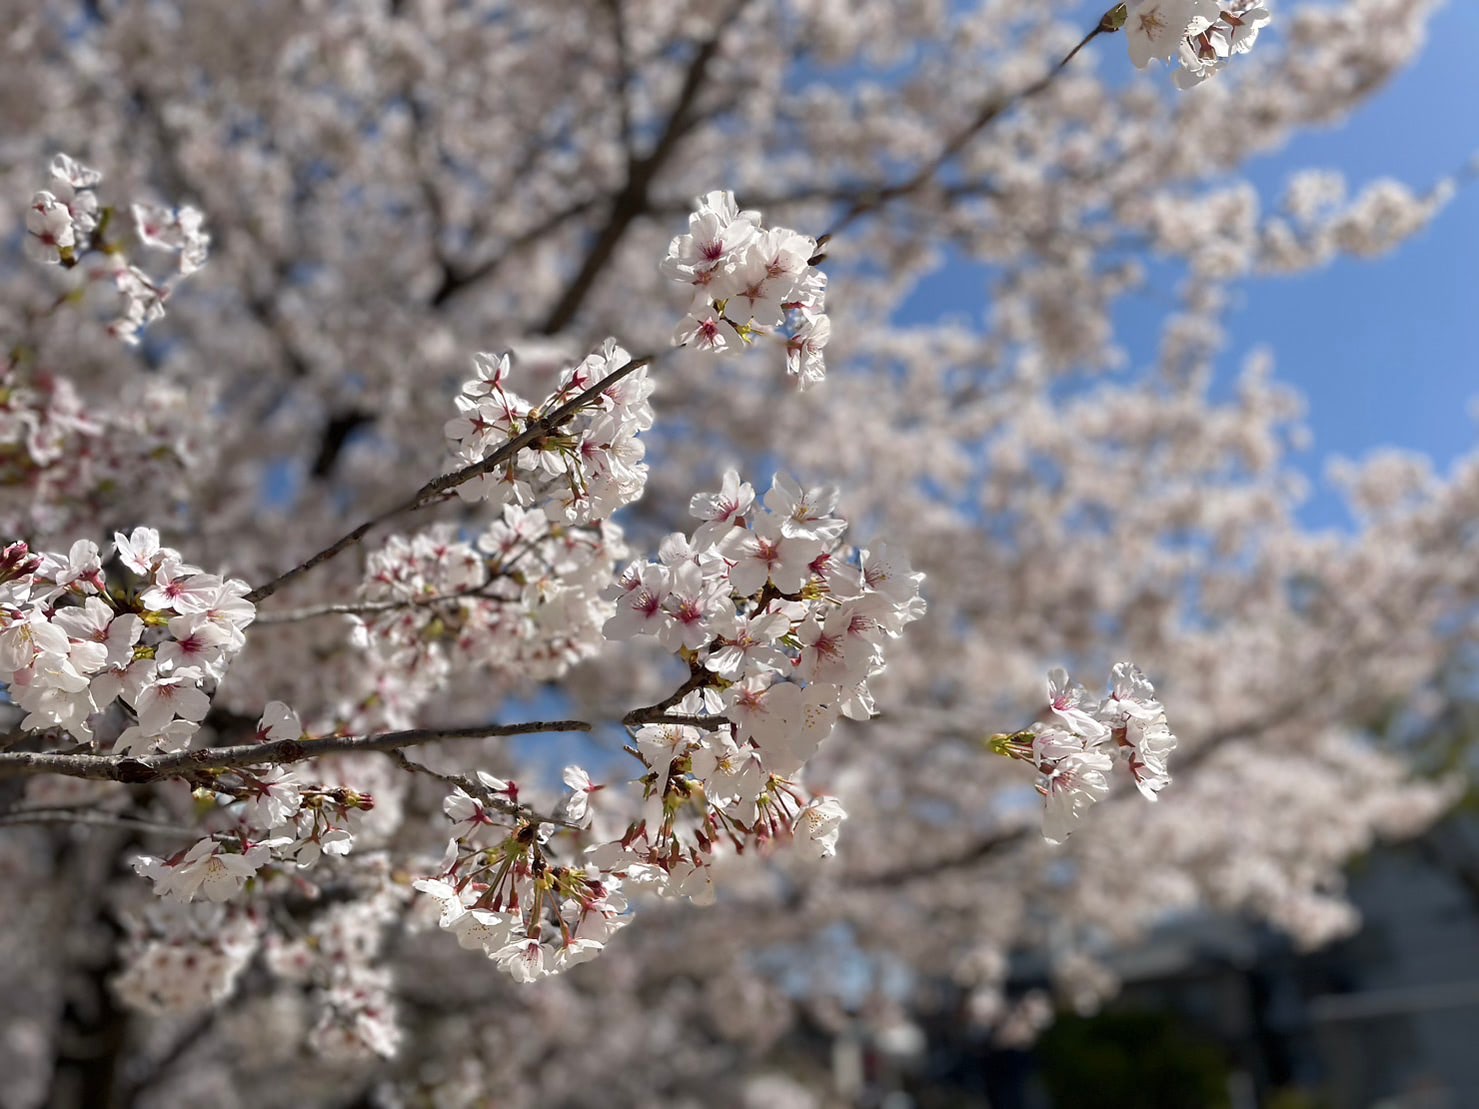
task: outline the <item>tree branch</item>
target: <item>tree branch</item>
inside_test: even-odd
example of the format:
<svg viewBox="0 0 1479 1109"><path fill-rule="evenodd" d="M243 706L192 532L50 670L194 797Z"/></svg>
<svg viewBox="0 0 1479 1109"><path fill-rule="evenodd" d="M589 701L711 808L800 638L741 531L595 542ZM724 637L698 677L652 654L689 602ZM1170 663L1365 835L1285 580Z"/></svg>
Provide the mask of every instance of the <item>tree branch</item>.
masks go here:
<svg viewBox="0 0 1479 1109"><path fill-rule="evenodd" d="M1014 93L992 95L983 101L971 121L950 137L936 156L923 164L906 180L859 197L843 214L828 232L827 236L834 236L861 217L890 202L914 192L930 182L941 169L967 146L979 133L1009 110L1046 91L1082 48L1099 35L1117 30L1120 24L1113 21L1118 9L1111 9L1089 33L1059 62L1039 79Z"/></svg>
<svg viewBox="0 0 1479 1109"><path fill-rule="evenodd" d="M731 726L734 722L724 716L703 716L688 714L660 713L649 710L639 710L639 713L631 713L623 721L640 724L669 724L684 725L705 730L716 731Z"/></svg>
<svg viewBox="0 0 1479 1109"><path fill-rule="evenodd" d="M623 715L622 724L628 727L635 727L651 723L676 723L691 724L695 721L716 721L716 727L730 722L716 717L701 717L666 713L668 709L682 701L690 692L706 687L712 678L711 673L699 664L690 662L690 675L673 693L652 705L634 709Z"/></svg>
<svg viewBox="0 0 1479 1109"><path fill-rule="evenodd" d="M450 267L444 270L441 282L430 298L429 306L438 309L469 287L493 275L510 259L526 248L547 237L568 220L582 216L597 205L599 197L594 195L571 203L555 211L505 243L499 253L479 264L460 271Z"/></svg>
<svg viewBox="0 0 1479 1109"><path fill-rule="evenodd" d="M958 868L968 867L985 861L998 852L1003 851L1026 840L1031 829L1020 827L1015 829L1004 831L966 845L958 850L932 859L912 860L903 864L875 871L847 876L846 883L849 888L877 887L911 883L937 876Z"/></svg>
<svg viewBox="0 0 1479 1109"><path fill-rule="evenodd" d="M185 778L205 772L265 765L285 765L325 755L373 751L382 752L442 740L531 734L592 731L590 723L576 720L558 720L484 725L445 729L425 728L358 736L331 736L314 739L291 739L143 756L126 756L17 752L0 753L0 779L48 772L80 778L138 784L170 778Z"/></svg>
<svg viewBox="0 0 1479 1109"><path fill-rule="evenodd" d="M500 578L494 576L485 584L476 588L446 593L392 600L331 603L258 614L253 625L280 625L304 621L331 615L360 615L431 606L446 602L469 598L497 601L503 600L484 591Z"/></svg>
<svg viewBox="0 0 1479 1109"><path fill-rule="evenodd" d="M545 815L507 798L498 796L477 780L466 775L442 773L406 757L402 751L395 749L386 752L393 762L409 773L421 773L447 784L461 789L470 796L477 798L485 805L509 816L534 822L569 828L580 827L560 817Z"/></svg>
<svg viewBox="0 0 1479 1109"><path fill-rule="evenodd" d="M369 519L301 563L247 594L246 599L255 605L298 577L357 543L377 525L400 514L422 508L448 491L513 459L519 451L552 433L605 391L636 370L654 362L656 357L650 355L631 360L552 412L533 420L525 431L507 442L482 460L429 481L409 498Z"/></svg>
<svg viewBox="0 0 1479 1109"><path fill-rule="evenodd" d="M635 157L635 131L631 106L631 89L633 77L626 28L625 0L606 0L606 6L611 14L613 48L615 64L616 99L621 142L629 162Z"/></svg>

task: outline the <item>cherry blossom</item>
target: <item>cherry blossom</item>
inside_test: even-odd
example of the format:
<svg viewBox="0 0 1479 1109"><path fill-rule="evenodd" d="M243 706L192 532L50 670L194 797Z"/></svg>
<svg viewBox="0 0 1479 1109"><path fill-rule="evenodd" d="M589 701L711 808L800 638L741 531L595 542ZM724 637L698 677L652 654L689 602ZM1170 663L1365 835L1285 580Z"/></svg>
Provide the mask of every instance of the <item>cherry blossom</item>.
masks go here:
<svg viewBox="0 0 1479 1109"><path fill-rule="evenodd" d="M299 1102L522 1105L740 1100L734 1058L772 1066L796 1020L837 1028L836 941L906 981L955 982L984 1040L1025 1046L1062 1007L1089 1011L1118 988L1103 953L1153 938L1168 914L1239 913L1314 946L1356 927L1341 868L1381 839L1423 834L1459 790L1408 756L1464 707L1453 668L1473 650L1475 465L1386 453L1338 469L1354 522L1339 535L1300 526L1298 367L1231 358L1260 328L1234 308L1244 284L1392 252L1443 219L1461 179L1350 178L1324 167L1269 184L1245 165L1355 111L1417 57L1435 7L1401 0L1295 6L1139 0L1079 26L1058 6L918 3L528 6L493 20L476 5L159 3L28 6L11 31L4 191L12 200L0 331L0 684L5 689L1 869L23 894L0 909L5 1072L24 1104L77 1077L64 1043L104 1044L94 1074L153 1074L152 1101L218 1104L265 1081ZM1162 311L1159 348L1135 344L1123 310L1133 297ZM965 301L933 319L935 281L949 277ZM1018 992L1019 959L1050 989Z"/></svg>

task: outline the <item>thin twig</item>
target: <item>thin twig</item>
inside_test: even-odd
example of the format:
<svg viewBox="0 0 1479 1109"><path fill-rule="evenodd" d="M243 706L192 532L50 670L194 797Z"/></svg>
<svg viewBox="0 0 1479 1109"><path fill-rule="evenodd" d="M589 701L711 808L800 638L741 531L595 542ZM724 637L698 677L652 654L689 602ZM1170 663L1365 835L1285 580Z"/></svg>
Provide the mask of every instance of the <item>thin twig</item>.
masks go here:
<svg viewBox="0 0 1479 1109"><path fill-rule="evenodd" d="M357 543L377 525L400 514L420 509L460 485L492 470L514 458L524 448L551 434L588 404L631 373L653 362L656 356L651 355L633 359L548 414L535 418L524 431L481 460L427 482L409 498L369 519L301 563L247 594L246 599L255 605L298 577Z"/></svg>
<svg viewBox="0 0 1479 1109"><path fill-rule="evenodd" d="M1099 35L1118 31L1126 18L1123 5L1119 5L1104 14L1098 25L1085 36L1058 64L1058 70L1065 68L1080 51Z"/></svg>
<svg viewBox="0 0 1479 1109"><path fill-rule="evenodd" d="M957 155L985 128L1009 110L1045 91L1083 47L1099 35L1116 31L1123 21L1115 22L1118 7L1104 14L1096 27L1056 65L1036 81L1013 93L1005 95L995 94L984 100L970 122L951 136L936 156L922 165L909 178L897 184L881 188L863 195L848 208L828 232L827 237L834 236L861 217L889 202L914 192L930 182L943 167Z"/></svg>
<svg viewBox="0 0 1479 1109"><path fill-rule="evenodd" d="M21 752L0 753L0 778L45 773L134 784L191 776L207 772L265 765L283 765L331 754L392 750L442 740L530 734L592 731L591 724L577 719L482 725L447 729L425 728L358 736L331 736L314 739L286 739L260 743L141 756L85 755Z"/></svg>
<svg viewBox="0 0 1479 1109"><path fill-rule="evenodd" d="M446 593L393 600L332 603L259 614L254 619L254 625L267 625L295 623L331 615L359 615L430 606L444 602L470 598L496 601L501 600L485 592L487 585L500 579L495 578L476 588Z"/></svg>
<svg viewBox="0 0 1479 1109"><path fill-rule="evenodd" d="M733 721L723 716L702 716L690 714L656 713L646 710L635 723L648 724L668 724L683 725L711 731L721 730L732 725Z"/></svg>
<svg viewBox="0 0 1479 1109"><path fill-rule="evenodd" d="M480 782L465 775L443 773L409 759L399 748L385 752L389 758L408 773L422 773L450 785L461 789L470 796L477 798L489 807L515 818L570 828L580 827L562 818L545 815L509 799L500 797Z"/></svg>

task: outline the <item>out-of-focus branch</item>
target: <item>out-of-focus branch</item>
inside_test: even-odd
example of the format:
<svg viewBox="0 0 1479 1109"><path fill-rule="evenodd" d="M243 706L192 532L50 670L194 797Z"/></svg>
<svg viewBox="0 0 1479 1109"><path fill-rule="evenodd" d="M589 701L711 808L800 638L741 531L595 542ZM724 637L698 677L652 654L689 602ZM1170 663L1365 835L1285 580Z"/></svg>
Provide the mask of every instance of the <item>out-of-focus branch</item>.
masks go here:
<svg viewBox="0 0 1479 1109"><path fill-rule="evenodd" d="M631 224L651 209L650 188L658 173L675 151L681 141L704 117L695 111L696 101L727 29L739 16L750 0L737 0L720 20L712 35L700 45L689 65L661 135L646 156L629 161L626 184L615 199L584 260L538 329L543 334L552 335L564 330L576 315Z"/></svg>
<svg viewBox="0 0 1479 1109"><path fill-rule="evenodd" d="M816 183L796 186L793 190L768 193L754 193L747 191L737 195L737 199L743 206L766 210L799 204L818 202L851 205L858 204L888 188L885 182L841 184ZM939 194L950 202L976 197L1000 197L1001 191L993 181L981 179L951 183L941 189ZM693 210L692 198L673 198L654 202L651 209L652 214L675 217L687 214Z"/></svg>
<svg viewBox="0 0 1479 1109"><path fill-rule="evenodd" d="M554 211L505 243L499 253L483 262L465 269L450 267L444 270L441 281L429 300L430 307L439 309L460 293L492 276L507 262L523 250L546 238L566 222L586 214L598 204L602 197L593 195L570 203Z"/></svg>
<svg viewBox="0 0 1479 1109"><path fill-rule="evenodd" d="M963 869L985 862L993 856L1025 841L1035 829L1024 826L998 832L964 846L956 851L930 859L912 860L904 864L866 873L847 876L848 888L881 887L924 880L959 869Z"/></svg>
<svg viewBox="0 0 1479 1109"><path fill-rule="evenodd" d="M626 32L626 13L624 9L624 0L606 0L606 5L611 14L615 72L616 95L621 141L629 162L635 157L635 136L631 106L632 67L629 54L630 50Z"/></svg>
<svg viewBox="0 0 1479 1109"><path fill-rule="evenodd" d="M51 808L12 809L0 815L0 826L33 825L45 825L49 824L100 827L197 839L200 834L198 829L89 809Z"/></svg>

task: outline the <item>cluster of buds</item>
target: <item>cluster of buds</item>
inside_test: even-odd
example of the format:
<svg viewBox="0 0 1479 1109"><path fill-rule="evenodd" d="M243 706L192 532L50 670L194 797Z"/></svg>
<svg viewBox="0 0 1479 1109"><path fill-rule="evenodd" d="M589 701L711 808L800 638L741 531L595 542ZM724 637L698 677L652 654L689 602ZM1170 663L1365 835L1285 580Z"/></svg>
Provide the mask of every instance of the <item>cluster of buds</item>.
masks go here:
<svg viewBox="0 0 1479 1109"><path fill-rule="evenodd" d="M694 298L687 314L674 333L673 342L716 353L728 349L732 340L746 346L762 335L773 335L785 341L788 372L804 388L822 380L825 370L822 352L830 335L830 323L824 312L826 276L817 268L819 241L786 228L763 228L759 211L740 210L731 192L715 191L697 199L688 234L675 237L660 268L665 275L692 288Z"/></svg>
<svg viewBox="0 0 1479 1109"><path fill-rule="evenodd" d="M1132 60L1138 68L1145 68L1151 59L1178 63L1174 81L1181 90L1195 87L1218 71L1232 55L1251 51L1261 28L1271 20L1270 13L1256 0L1129 0L1106 15L1108 26L1125 28Z"/></svg>
<svg viewBox="0 0 1479 1109"><path fill-rule="evenodd" d="M244 630L255 614L246 583L209 574L184 562L178 551L160 546L158 532L140 527L127 536L117 532L113 547L105 552L90 540L78 540L67 553L32 554L24 543L11 544L0 555L0 679L15 702L27 712L22 728L60 727L83 739L93 738L91 718L121 699L132 721L114 740L114 751L179 750L186 745L211 706L208 692L245 642ZM114 564L122 568L110 586L103 564Z"/></svg>
<svg viewBox="0 0 1479 1109"><path fill-rule="evenodd" d="M115 208L100 206L94 190L103 175L63 154L56 155L50 168L50 187L34 193L27 217L27 250L34 259L69 269L80 267L90 287L111 287L117 294L120 307L107 327L110 334L129 344L137 343L142 327L164 315L164 304L177 282L200 268L206 260L210 239L204 230L202 213L189 206L173 209L134 202L130 208L135 238L141 246L178 255L174 274L156 278L130 261L121 241L109 235L115 228Z"/></svg>
<svg viewBox="0 0 1479 1109"><path fill-rule="evenodd" d="M642 813L620 839L593 847L589 856L605 869L664 897L682 897L702 906L715 900L714 864L726 854L799 842L820 858L835 856L840 830L847 813L837 797L810 794L799 781L800 764L787 775L772 770L755 740L737 741L732 730L706 723L702 727L677 724L645 725L637 730L630 752L650 770L639 779L645 796ZM837 716L830 706L805 705L794 718L770 720L777 734L797 734L799 742L779 745L785 752L776 765L794 763L796 748L815 748L830 732ZM678 706L686 710L701 709L704 698L694 694Z"/></svg>
<svg viewBox="0 0 1479 1109"><path fill-rule="evenodd" d="M643 366L620 376L564 427L543 435L499 465L456 486L464 500L489 502L493 509L509 503L521 507L540 506L551 521L580 525L605 517L638 499L646 483L645 449L638 435L652 426L653 412L647 399L653 387ZM476 378L465 382L455 402L460 414L446 423L444 432L459 469L479 463L544 417L630 365L632 357L610 338L601 348L562 375L559 388L540 405L533 405L506 387L510 366L509 357L480 354L475 357Z"/></svg>
<svg viewBox="0 0 1479 1109"><path fill-rule="evenodd" d="M1155 699L1153 686L1133 663L1123 662L1113 666L1110 695L1101 700L1093 699L1083 685L1073 680L1059 667L1050 672L1048 682L1050 718L1017 733L993 735L987 742L993 752L1029 763L1038 771L1037 789L1045 799L1043 835L1050 843L1062 844L1083 812L1110 792L1109 775L1118 761L1144 797L1152 801L1170 781L1166 762L1178 742L1168 725L1162 705Z"/></svg>

